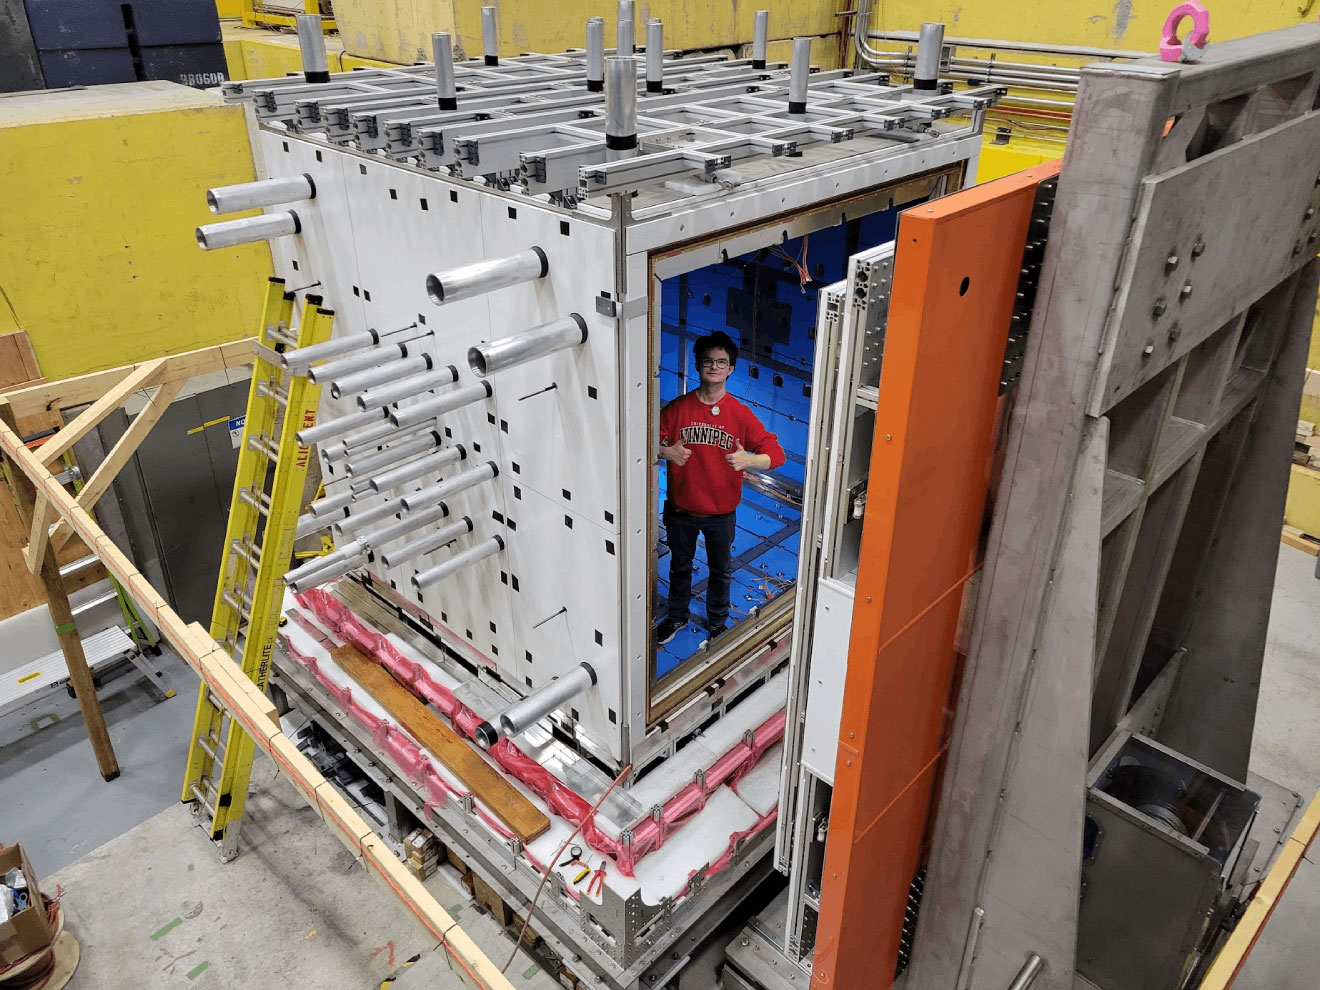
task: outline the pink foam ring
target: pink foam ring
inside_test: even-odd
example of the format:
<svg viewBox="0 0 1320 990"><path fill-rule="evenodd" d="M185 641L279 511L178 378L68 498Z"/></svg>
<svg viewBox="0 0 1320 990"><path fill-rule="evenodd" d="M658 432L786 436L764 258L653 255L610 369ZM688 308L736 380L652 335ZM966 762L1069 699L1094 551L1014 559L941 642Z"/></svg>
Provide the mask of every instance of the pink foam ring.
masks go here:
<svg viewBox="0 0 1320 990"><path fill-rule="evenodd" d="M1202 50L1207 44L1210 24L1209 10L1198 0L1186 0L1172 9L1163 26L1159 48L1161 59L1168 62L1178 62L1182 60L1185 43ZM1179 40L1178 30L1184 20L1189 17L1192 19L1192 28L1185 39Z"/></svg>

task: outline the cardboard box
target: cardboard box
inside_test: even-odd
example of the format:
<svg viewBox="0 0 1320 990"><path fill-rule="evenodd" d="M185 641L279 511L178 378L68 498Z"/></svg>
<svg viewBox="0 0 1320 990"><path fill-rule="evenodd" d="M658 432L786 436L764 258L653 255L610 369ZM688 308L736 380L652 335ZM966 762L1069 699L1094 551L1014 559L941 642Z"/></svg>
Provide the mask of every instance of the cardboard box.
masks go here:
<svg viewBox="0 0 1320 990"><path fill-rule="evenodd" d="M21 869L28 885L29 906L0 924L0 965L9 965L32 953L48 947L55 937L55 929L50 925L43 903L36 874L20 845L14 845L0 850L0 877L15 868Z"/></svg>

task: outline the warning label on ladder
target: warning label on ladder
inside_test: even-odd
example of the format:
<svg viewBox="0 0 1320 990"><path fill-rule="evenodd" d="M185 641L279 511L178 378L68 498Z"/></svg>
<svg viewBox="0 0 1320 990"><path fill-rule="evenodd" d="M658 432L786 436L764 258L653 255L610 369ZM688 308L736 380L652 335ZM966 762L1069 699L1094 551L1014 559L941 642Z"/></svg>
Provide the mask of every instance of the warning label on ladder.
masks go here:
<svg viewBox="0 0 1320 990"><path fill-rule="evenodd" d="M240 446L246 415L228 418L228 426L232 447L236 449Z"/></svg>

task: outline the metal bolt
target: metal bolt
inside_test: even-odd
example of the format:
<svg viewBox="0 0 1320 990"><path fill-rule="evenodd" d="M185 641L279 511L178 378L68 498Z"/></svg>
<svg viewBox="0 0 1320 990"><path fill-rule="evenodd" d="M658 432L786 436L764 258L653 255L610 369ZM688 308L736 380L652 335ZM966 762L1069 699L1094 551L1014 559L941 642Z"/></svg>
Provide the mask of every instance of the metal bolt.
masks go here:
<svg viewBox="0 0 1320 990"><path fill-rule="evenodd" d="M1166 275L1172 272L1177 265L1179 260L1177 253L1171 253L1166 257L1165 266L1165 273Z"/></svg>
<svg viewBox="0 0 1320 990"><path fill-rule="evenodd" d="M1312 218L1315 214L1315 208L1311 207L1305 211L1304 215L1304 219L1308 220Z"/></svg>
<svg viewBox="0 0 1320 990"><path fill-rule="evenodd" d="M1142 352L1143 358L1149 358L1154 352L1154 341L1148 341Z"/></svg>
<svg viewBox="0 0 1320 990"><path fill-rule="evenodd" d="M1168 338L1171 343L1175 342L1181 335L1181 330L1179 326L1175 325L1168 331Z"/></svg>
<svg viewBox="0 0 1320 990"><path fill-rule="evenodd" d="M1184 302L1191 297L1193 290L1192 285L1189 281L1185 283L1180 292L1179 302Z"/></svg>
<svg viewBox="0 0 1320 990"><path fill-rule="evenodd" d="M1196 258L1203 254L1206 246L1202 237L1198 235L1192 248L1192 257Z"/></svg>
<svg viewBox="0 0 1320 990"><path fill-rule="evenodd" d="M1167 304L1164 298L1160 297L1154 304L1152 312L1154 318L1160 318L1167 310Z"/></svg>

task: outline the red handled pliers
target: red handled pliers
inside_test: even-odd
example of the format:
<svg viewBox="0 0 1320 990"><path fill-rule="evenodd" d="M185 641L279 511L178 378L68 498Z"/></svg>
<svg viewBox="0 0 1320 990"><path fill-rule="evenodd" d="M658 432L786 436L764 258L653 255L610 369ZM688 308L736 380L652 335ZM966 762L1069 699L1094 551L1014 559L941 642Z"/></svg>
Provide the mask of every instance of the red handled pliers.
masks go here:
<svg viewBox="0 0 1320 990"><path fill-rule="evenodd" d="M601 866L598 870L594 871L586 889L588 896L603 896L603 886L606 873L606 861L602 860Z"/></svg>

